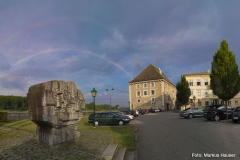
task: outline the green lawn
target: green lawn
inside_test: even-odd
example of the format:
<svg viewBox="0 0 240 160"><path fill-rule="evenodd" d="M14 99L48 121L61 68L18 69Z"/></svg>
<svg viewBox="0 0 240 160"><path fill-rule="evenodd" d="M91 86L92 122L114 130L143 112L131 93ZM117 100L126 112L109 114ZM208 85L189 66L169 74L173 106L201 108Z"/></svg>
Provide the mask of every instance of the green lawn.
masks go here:
<svg viewBox="0 0 240 160"><path fill-rule="evenodd" d="M88 123L88 116L83 116L82 120L79 122L77 126L80 131L83 130L87 131L92 132L98 131L111 133L113 138L113 142L118 144L120 148L121 147L124 147L128 149L126 150L135 150L136 148L136 143L134 142L135 132L135 127L133 126L128 125L120 126L114 125L116 126L110 125L112 126L97 126L96 128L92 128L94 127ZM22 130L27 132L34 133L36 129L36 124L31 121L32 120L26 119L24 120L19 120L21 121L15 120L10 120L6 122L0 122L0 126L9 127L13 128L17 130ZM1 137L1 129L0 132L0 138L10 138L11 134L7 135L5 133L4 137Z"/></svg>

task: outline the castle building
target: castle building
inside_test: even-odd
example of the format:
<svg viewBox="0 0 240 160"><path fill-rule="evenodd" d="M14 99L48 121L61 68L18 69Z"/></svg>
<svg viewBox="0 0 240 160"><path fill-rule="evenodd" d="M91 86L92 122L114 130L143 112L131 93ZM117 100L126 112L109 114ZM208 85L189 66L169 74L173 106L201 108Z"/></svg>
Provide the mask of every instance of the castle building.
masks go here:
<svg viewBox="0 0 240 160"><path fill-rule="evenodd" d="M187 106L187 108L191 107L200 108L204 108L209 105L216 104L223 104L223 101L219 99L216 95L214 95L212 90L210 87L210 74L211 74L210 70L206 70L208 71L195 73L188 74L184 74L185 77L189 84L189 85L191 92L190 101L190 105ZM239 106L240 100L240 94L238 93L235 97L228 101L228 104L234 107L235 107Z"/></svg>
<svg viewBox="0 0 240 160"><path fill-rule="evenodd" d="M136 109L141 109L160 108L164 107L165 110L173 110L175 106L176 96L176 88L172 82L166 77L160 68L157 68L151 64L150 64L136 77L131 81L128 83L129 87L129 102L130 108L131 110Z"/></svg>

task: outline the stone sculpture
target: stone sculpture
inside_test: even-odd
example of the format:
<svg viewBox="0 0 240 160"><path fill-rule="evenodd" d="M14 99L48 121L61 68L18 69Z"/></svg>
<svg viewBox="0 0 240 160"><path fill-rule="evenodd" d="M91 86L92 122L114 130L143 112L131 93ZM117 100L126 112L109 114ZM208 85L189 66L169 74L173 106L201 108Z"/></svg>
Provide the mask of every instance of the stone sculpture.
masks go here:
<svg viewBox="0 0 240 160"><path fill-rule="evenodd" d="M82 109L85 109L85 101L83 95L80 90L76 88L76 84L73 82L67 82L60 80L54 80L30 86L27 95L28 107L29 117L37 126L34 136L39 142L48 144L53 145L69 141L77 138L80 136L80 132L77 129L77 123L81 120L82 116Z"/></svg>

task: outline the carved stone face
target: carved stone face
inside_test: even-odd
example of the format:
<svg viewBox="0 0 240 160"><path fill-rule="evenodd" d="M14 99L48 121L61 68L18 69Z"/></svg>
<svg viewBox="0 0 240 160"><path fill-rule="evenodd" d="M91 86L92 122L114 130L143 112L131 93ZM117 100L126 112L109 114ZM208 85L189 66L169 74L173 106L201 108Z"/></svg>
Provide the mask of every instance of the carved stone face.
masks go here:
<svg viewBox="0 0 240 160"><path fill-rule="evenodd" d="M56 128L60 128L67 125L76 124L80 120L81 116L81 111L85 106L85 101L83 95L80 90L76 88L75 82L69 82L59 81L53 80L55 81L51 81L34 85L30 87L27 94L29 113L30 119L34 122L39 125L47 125Z"/></svg>

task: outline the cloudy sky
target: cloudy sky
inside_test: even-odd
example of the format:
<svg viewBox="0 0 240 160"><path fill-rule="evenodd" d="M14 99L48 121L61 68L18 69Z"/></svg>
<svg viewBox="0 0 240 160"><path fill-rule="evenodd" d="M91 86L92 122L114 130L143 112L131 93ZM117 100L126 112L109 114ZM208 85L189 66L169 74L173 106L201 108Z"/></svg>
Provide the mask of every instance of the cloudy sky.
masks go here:
<svg viewBox="0 0 240 160"><path fill-rule="evenodd" d="M111 93L112 105L128 106L128 83L150 64L162 69L164 73L175 85L182 74L204 71L210 69L213 56L219 47L222 40L226 39L229 45L229 49L235 53L238 65L240 62L240 28L240 1L234 0L163 0L100 0L91 1L87 0L23 0L19 1L9 0L0 0L0 95L15 95L26 96L29 86L39 83L52 80L74 81L84 94L87 103L92 102L91 91L94 86L98 92L96 104L109 104L110 98L106 88L115 88Z"/></svg>

